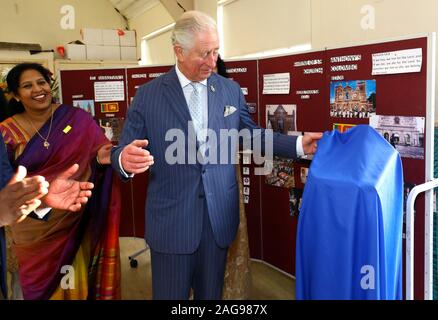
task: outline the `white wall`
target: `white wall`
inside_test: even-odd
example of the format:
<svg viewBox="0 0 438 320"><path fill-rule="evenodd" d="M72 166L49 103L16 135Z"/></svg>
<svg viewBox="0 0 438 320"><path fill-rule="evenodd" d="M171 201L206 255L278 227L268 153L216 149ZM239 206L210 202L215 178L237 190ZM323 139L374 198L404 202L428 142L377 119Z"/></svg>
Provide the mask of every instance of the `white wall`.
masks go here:
<svg viewBox="0 0 438 320"><path fill-rule="evenodd" d="M141 41L143 37L153 32L174 22L174 20L162 4L159 3L147 11L143 14L129 21L129 28L132 30L136 30L137 38L137 56L140 57L141 55L140 51L141 45ZM160 57L156 57L161 61L166 61L166 59L162 58L160 52L167 57L170 55L168 53L171 46L170 36L168 39L168 47L167 49L165 40L159 41L160 47L154 50L154 54L158 54Z"/></svg>
<svg viewBox="0 0 438 320"><path fill-rule="evenodd" d="M217 0L194 0L194 10L196 10L201 11L206 13L216 20L217 10Z"/></svg>
<svg viewBox="0 0 438 320"><path fill-rule="evenodd" d="M224 40L223 45L224 53L224 57L230 57L247 54L279 48L283 48L308 43L311 41L311 0L238 0L224 6L223 12Z"/></svg>
<svg viewBox="0 0 438 320"><path fill-rule="evenodd" d="M58 45L63 45L71 41L80 40L80 29L83 27L115 29L120 28L124 29L126 25L125 21L114 9L108 0L71 0L67 1L63 0L0 0L0 21L2 21L0 32L0 41L5 42L30 43L37 43L41 45L44 50L55 49ZM67 4L73 6L75 13L75 30L62 30L60 23L63 15L60 11L63 6Z"/></svg>
<svg viewBox="0 0 438 320"><path fill-rule="evenodd" d="M434 0L332 0L328 1L324 0L312 0L312 44L315 49L322 48L329 46L336 46L352 42L358 42L371 41L430 32L438 30L438 1ZM372 17L367 9L374 10L375 19L374 22L374 29L370 28L363 28L363 23L368 17ZM367 12L360 13L363 8Z"/></svg>
<svg viewBox="0 0 438 320"><path fill-rule="evenodd" d="M146 41L146 59L147 65L169 65L175 63L175 57L171 43L171 36L172 30L171 30L164 33L159 36L152 39Z"/></svg>

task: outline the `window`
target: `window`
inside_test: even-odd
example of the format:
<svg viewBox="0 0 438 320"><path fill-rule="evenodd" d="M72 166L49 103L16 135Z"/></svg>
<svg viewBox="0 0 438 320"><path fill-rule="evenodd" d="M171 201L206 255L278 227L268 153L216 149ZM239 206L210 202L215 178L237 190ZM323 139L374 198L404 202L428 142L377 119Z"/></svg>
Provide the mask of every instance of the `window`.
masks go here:
<svg viewBox="0 0 438 320"><path fill-rule="evenodd" d="M175 23L172 23L149 34L142 38L141 45L141 58L140 65L160 65L173 64L175 63L175 59L171 42L171 34Z"/></svg>

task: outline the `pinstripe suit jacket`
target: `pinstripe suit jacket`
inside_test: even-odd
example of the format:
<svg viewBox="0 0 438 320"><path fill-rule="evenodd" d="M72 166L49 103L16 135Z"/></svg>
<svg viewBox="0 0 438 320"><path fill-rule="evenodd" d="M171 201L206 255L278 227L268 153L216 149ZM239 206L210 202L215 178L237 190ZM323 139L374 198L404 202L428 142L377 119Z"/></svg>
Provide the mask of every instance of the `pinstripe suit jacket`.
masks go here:
<svg viewBox="0 0 438 320"><path fill-rule="evenodd" d="M1 163L0 170L0 191L5 186L12 176L13 172L8 159L2 135L0 133L0 159ZM0 226L0 289L3 293L3 296L6 297L6 252L5 245L4 230Z"/></svg>
<svg viewBox="0 0 438 320"><path fill-rule="evenodd" d="M118 160L123 147L136 139L149 139L148 149L154 157L154 164L150 169L150 175L146 205L146 240L152 249L162 253L181 254L189 254L195 251L200 241L202 226L203 212L206 204L216 242L221 247L228 247L235 237L239 223L238 188L236 177L236 167L230 159L235 159L237 150L230 145L229 139L220 137L220 129L254 129L258 128L249 115L243 95L238 84L215 74L211 75L207 81L208 99L208 128L217 136L217 145L212 147L210 151L216 151L216 155L229 159L218 163L187 163L191 145L197 147L195 138L188 135L193 127L187 124L191 119L187 104L174 67L169 72L139 88L127 115L119 146L113 149L111 159L114 168L120 172ZM296 137L276 134L274 138L274 153L288 157L296 157ZM185 159L185 163L169 164L166 160L166 151L170 151L178 138L166 139L166 133L172 129L178 129L185 141L185 147L174 153ZM237 110L228 116L224 115L225 106L234 106ZM259 137L264 138L264 132Z"/></svg>

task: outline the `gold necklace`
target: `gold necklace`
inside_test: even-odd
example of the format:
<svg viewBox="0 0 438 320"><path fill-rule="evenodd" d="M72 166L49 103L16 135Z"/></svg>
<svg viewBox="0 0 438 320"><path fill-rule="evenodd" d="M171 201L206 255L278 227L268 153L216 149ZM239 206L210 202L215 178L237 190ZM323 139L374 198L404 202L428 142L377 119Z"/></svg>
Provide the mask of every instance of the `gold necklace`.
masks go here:
<svg viewBox="0 0 438 320"><path fill-rule="evenodd" d="M29 122L38 135L41 137L44 142L43 141L43 146L47 149L49 148L50 144L48 141L48 139L50 135L52 127L53 119L53 108L51 105L51 117L50 124L47 136L45 139L36 128L33 123L31 119L26 117L26 118Z"/></svg>

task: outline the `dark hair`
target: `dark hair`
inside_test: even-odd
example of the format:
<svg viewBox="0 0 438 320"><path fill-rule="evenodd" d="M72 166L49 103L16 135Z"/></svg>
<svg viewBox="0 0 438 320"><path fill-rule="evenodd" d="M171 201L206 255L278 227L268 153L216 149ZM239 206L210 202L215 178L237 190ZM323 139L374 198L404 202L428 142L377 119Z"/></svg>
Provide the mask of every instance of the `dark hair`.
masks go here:
<svg viewBox="0 0 438 320"><path fill-rule="evenodd" d="M228 72L227 74L225 63L219 55L217 59L216 66L217 64L217 73L222 76L226 78L228 78Z"/></svg>
<svg viewBox="0 0 438 320"><path fill-rule="evenodd" d="M20 63L13 67L8 73L6 79L9 92L16 94L18 94L19 83L21 76L25 71L30 70L34 70L40 73L49 84L51 83L51 72L40 64L36 63Z"/></svg>
<svg viewBox="0 0 438 320"><path fill-rule="evenodd" d="M51 77L52 73L42 65L37 63L20 63L13 67L8 73L6 79L8 90L11 93L18 94L18 91L20 83L20 79L23 73L28 70L34 70L40 73L46 81L50 84L51 82ZM24 112L24 107L21 102L19 102L12 98L9 102L9 116L20 113Z"/></svg>
<svg viewBox="0 0 438 320"><path fill-rule="evenodd" d="M0 122L1 122L7 118L8 118L8 103L6 97L5 97L2 89L0 87Z"/></svg>

